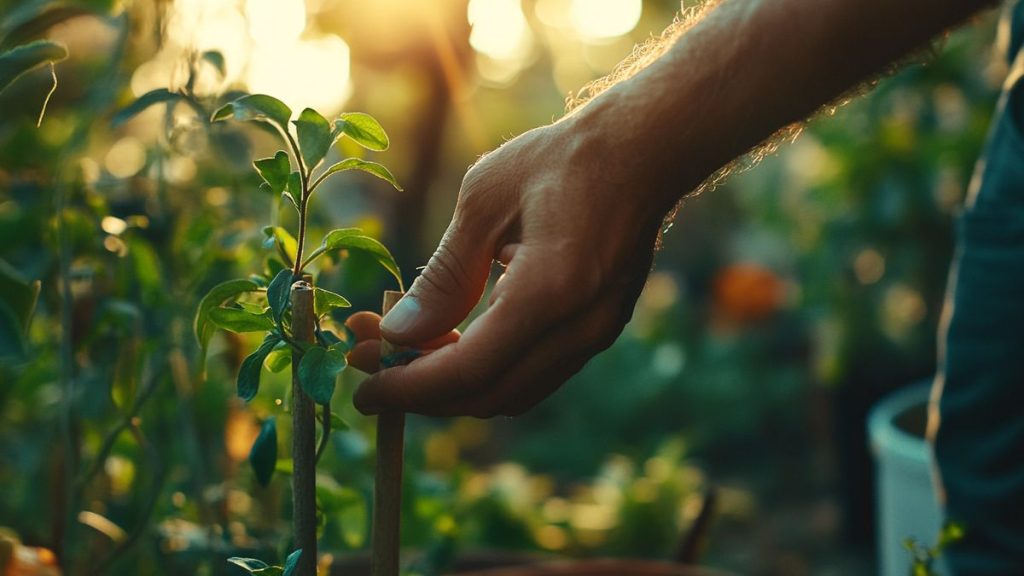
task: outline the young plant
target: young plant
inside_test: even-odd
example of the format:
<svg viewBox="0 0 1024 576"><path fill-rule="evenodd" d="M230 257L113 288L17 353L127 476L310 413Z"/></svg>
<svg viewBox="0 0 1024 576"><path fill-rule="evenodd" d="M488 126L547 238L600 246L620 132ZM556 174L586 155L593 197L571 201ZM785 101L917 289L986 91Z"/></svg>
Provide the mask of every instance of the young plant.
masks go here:
<svg viewBox="0 0 1024 576"><path fill-rule="evenodd" d="M212 122L231 119L261 123L283 138L287 148L252 163L263 181L259 187L276 195L298 212L298 228L294 236L278 224L265 227L266 247L275 248L284 265L271 259L271 269L266 275L228 281L213 287L200 303L193 328L204 355L216 327L235 332L265 332L262 344L242 362L237 379L237 394L247 402L257 395L264 366L279 370L292 363L292 442L293 536L297 555L293 568L296 576L313 576L316 562L316 505L315 466L327 442L332 423L341 421L329 409L337 377L347 366L346 354L353 342L321 327L320 320L334 309L350 307L347 298L314 285L306 269L321 256L343 250L366 252L396 278L402 289L400 272L390 252L379 242L354 228L335 229L326 234L318 247L306 253L309 200L328 177L349 170L360 170L377 176L401 190L391 172L384 165L356 158L347 158L321 169L321 164L335 141L346 137L370 151L384 151L390 143L380 123L365 113L345 113L332 122L308 107L292 122L292 111L282 102L268 95L246 95L225 105L212 114ZM275 420L267 419L252 448L249 459L259 483L268 484L277 463L277 437ZM316 405L320 405L322 433L318 448L315 441Z"/></svg>
<svg viewBox="0 0 1024 576"><path fill-rule="evenodd" d="M904 540L903 546L912 555L912 561L909 572L910 576L938 576L934 566L935 562L939 558L946 547L963 539L964 531L963 526L955 522L946 522L940 531L937 542L933 547L929 547L919 542L914 538L910 537Z"/></svg>
<svg viewBox="0 0 1024 576"><path fill-rule="evenodd" d="M229 563L239 567L254 576L293 576L296 572L299 562L302 558L302 550L300 549L289 554L283 566L269 565L257 559L234 557L228 558Z"/></svg>

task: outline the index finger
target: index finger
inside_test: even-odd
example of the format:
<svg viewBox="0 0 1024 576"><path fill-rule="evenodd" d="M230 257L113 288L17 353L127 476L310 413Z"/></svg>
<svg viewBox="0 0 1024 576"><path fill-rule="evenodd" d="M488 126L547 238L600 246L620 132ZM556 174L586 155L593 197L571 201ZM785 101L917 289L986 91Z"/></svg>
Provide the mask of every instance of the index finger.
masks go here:
<svg viewBox="0 0 1024 576"><path fill-rule="evenodd" d="M370 414L393 410L439 416L465 414L478 394L486 393L488 384L493 382L520 357L530 344L550 330L562 317L561 313L538 303L548 304L549 300L544 297L543 275L529 274L521 259L515 259L509 266L505 279L495 291L495 297L490 307L470 325L459 341L403 366L382 370L364 381L356 391L354 402L359 411Z"/></svg>

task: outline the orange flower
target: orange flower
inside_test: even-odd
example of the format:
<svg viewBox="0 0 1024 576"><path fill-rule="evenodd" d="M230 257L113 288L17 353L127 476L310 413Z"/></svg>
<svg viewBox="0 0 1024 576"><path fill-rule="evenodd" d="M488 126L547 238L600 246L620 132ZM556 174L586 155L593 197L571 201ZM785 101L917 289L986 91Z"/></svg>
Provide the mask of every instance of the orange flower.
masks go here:
<svg viewBox="0 0 1024 576"><path fill-rule="evenodd" d="M30 547L22 545L17 537L4 530L0 535L0 576L60 576L61 572L58 566L55 554L48 549L39 547Z"/></svg>
<svg viewBox="0 0 1024 576"><path fill-rule="evenodd" d="M728 324L735 325L745 325L768 318L782 307L785 299L786 283L772 271L760 265L752 263L741 263L728 266L719 271L713 281L713 291L715 314Z"/></svg>

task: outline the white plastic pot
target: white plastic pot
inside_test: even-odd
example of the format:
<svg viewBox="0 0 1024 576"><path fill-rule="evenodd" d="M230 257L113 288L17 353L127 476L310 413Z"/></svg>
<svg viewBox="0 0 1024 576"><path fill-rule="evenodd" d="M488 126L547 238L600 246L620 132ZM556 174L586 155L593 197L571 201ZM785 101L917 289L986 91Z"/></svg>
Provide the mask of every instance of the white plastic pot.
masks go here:
<svg viewBox="0 0 1024 576"><path fill-rule="evenodd" d="M880 576L908 576L912 558L903 546L904 539L911 537L928 546L935 544L942 522L942 515L933 481L933 459L930 445L924 438L924 429L918 434L911 434L894 424L900 416L915 408L927 405L931 382L923 382L895 392L887 396L872 408L867 422L871 448L876 466L877 548Z"/></svg>

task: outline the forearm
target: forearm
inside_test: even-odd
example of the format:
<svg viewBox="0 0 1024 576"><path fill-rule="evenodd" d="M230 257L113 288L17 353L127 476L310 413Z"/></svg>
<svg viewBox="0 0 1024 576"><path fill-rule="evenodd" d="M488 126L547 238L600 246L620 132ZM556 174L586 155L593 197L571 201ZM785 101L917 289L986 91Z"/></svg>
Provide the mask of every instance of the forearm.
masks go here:
<svg viewBox="0 0 1024 576"><path fill-rule="evenodd" d="M639 176L655 202L667 208L723 166L772 135L781 128L802 119L971 14L996 2L987 0L724 0L678 38L667 52L637 74L607 90L568 119L582 132L615 145L615 159L606 169Z"/></svg>

